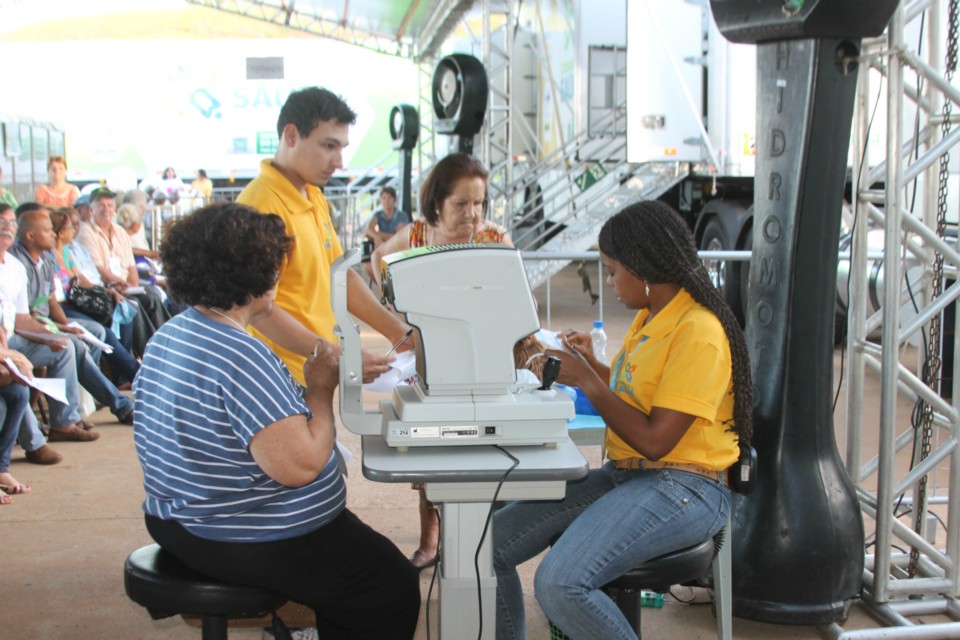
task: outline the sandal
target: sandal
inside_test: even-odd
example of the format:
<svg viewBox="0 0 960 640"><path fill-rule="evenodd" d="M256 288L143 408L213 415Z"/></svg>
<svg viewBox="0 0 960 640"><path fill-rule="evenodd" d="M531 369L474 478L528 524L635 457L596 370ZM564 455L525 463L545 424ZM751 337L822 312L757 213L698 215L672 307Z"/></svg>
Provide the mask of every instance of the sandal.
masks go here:
<svg viewBox="0 0 960 640"><path fill-rule="evenodd" d="M2 490L0 490L0 505L5 505L11 503L13 500L11 496L10 496Z"/></svg>
<svg viewBox="0 0 960 640"><path fill-rule="evenodd" d="M411 557L410 560L411 564L420 571L436 565L437 561L437 554L435 553L432 558L425 561L426 553L418 548Z"/></svg>
<svg viewBox="0 0 960 640"><path fill-rule="evenodd" d="M30 486L21 484L17 483L19 484L13 485L0 485L0 491L9 496L13 495L24 494L30 492L31 490Z"/></svg>

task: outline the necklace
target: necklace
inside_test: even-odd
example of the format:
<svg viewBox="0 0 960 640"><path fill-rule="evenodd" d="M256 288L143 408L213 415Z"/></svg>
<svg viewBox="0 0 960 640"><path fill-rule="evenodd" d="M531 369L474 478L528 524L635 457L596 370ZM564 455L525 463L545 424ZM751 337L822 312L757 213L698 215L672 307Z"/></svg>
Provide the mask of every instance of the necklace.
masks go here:
<svg viewBox="0 0 960 640"><path fill-rule="evenodd" d="M205 308L228 321L246 334L246 329L238 322L231 317L219 311L214 308L207 306Z"/></svg>

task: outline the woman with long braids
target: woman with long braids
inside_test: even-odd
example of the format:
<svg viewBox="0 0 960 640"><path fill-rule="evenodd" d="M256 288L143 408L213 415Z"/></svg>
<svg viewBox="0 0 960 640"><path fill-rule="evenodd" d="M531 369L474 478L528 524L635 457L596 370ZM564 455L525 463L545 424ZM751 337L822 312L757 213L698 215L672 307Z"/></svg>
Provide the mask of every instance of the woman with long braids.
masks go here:
<svg viewBox="0 0 960 640"><path fill-rule="evenodd" d="M606 222L599 235L600 258L620 302L638 312L611 366L594 359L588 334L563 332L564 351L546 351L562 360L558 382L579 386L606 422L607 462L599 469L591 470L586 481L568 484L565 499L558 502L516 502L495 513L494 563L497 576L497 640L525 638L523 594L516 567L555 543L540 564L535 577L536 596L546 616L572 639L636 639L636 634L602 586L651 558L700 543L716 534L726 522L731 504L724 471L739 459L739 444L747 445L751 435L751 387L749 361L743 334L734 316L711 283L698 255L692 235L682 218L667 205L652 200L628 206Z"/></svg>

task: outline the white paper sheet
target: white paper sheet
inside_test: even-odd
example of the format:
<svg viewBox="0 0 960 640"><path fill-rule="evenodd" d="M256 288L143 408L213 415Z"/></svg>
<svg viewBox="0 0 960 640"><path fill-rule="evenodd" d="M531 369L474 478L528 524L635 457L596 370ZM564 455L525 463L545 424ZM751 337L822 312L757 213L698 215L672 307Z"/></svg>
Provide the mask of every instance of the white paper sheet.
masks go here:
<svg viewBox="0 0 960 640"><path fill-rule="evenodd" d="M71 322L66 326L78 328L84 332L78 336L89 344L100 349L107 354L113 354L113 348L107 344L101 341L80 324L76 322Z"/></svg>
<svg viewBox="0 0 960 640"><path fill-rule="evenodd" d="M416 373L416 364L414 351L410 350L397 354L396 360L390 364L391 369L380 375L375 381L363 385L364 390L377 393L390 393L396 386L412 376Z"/></svg>
<svg viewBox="0 0 960 640"><path fill-rule="evenodd" d="M53 399L67 405L65 391L65 380L61 378L28 378L19 371L11 358L7 357L4 361L7 366L16 377L31 387L36 389Z"/></svg>

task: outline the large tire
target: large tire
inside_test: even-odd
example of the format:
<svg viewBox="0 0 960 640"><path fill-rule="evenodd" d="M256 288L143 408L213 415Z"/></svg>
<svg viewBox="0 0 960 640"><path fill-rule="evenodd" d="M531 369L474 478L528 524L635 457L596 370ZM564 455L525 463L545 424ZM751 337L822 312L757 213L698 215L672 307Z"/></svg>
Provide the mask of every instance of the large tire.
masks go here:
<svg viewBox="0 0 960 640"><path fill-rule="evenodd" d="M739 265L734 261L707 259L704 263L711 280L731 309L742 323L743 314L740 301L740 280ZM734 245L728 236L726 230L718 217L712 217L705 226L701 238L700 249L706 251L729 251L734 249Z"/></svg>

